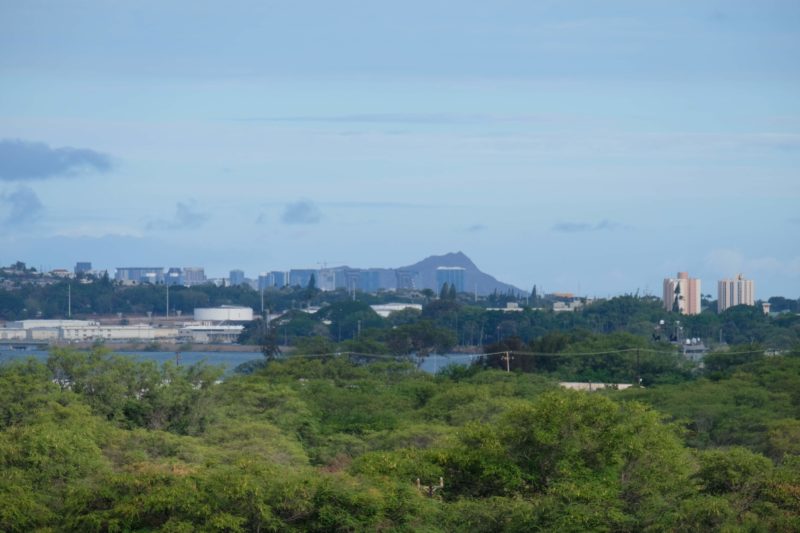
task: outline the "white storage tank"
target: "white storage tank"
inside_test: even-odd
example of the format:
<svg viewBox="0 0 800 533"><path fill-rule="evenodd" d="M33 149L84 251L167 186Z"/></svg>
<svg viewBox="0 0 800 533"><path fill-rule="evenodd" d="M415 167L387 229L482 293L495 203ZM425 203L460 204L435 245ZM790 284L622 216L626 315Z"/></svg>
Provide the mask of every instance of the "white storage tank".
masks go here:
<svg viewBox="0 0 800 533"><path fill-rule="evenodd" d="M223 306L212 308L194 308L194 320L202 322L244 322L253 320L253 309L248 307L230 306Z"/></svg>

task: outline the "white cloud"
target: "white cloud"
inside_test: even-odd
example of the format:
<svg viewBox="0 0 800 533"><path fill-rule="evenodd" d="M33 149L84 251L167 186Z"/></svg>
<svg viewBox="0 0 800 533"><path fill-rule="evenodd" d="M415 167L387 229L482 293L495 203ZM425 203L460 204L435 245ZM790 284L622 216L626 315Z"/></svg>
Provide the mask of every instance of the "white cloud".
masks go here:
<svg viewBox="0 0 800 533"><path fill-rule="evenodd" d="M286 224L317 224L321 219L321 214L318 207L312 202L307 200L302 200L297 202L287 205L282 215L281 220Z"/></svg>

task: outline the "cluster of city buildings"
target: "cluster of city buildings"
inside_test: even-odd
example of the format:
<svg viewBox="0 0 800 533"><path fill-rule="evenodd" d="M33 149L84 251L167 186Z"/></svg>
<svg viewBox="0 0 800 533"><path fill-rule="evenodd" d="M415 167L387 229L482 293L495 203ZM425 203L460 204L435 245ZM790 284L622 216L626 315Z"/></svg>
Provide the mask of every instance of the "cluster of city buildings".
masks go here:
<svg viewBox="0 0 800 533"><path fill-rule="evenodd" d="M314 287L323 291L332 291L342 289L353 291L374 292L381 290L412 290L426 288L421 286L419 273L411 270L395 269L364 269L345 267L326 267L318 269L292 269L284 271L275 270L260 273L256 279L247 278L243 270L235 269L230 271L228 278L218 279L208 279L202 267L117 267L113 279L123 284L140 284L144 283L189 286L206 283L230 286L248 285L257 290L297 286L308 287L313 282ZM436 289L440 290L444 284L455 287L457 292L465 292L465 268L442 266L436 269ZM75 268L75 275L93 273L90 262L78 262Z"/></svg>
<svg viewBox="0 0 800 533"><path fill-rule="evenodd" d="M696 278L690 278L687 272L678 272L677 278L664 278L663 287L663 301L666 310L687 315L695 315L701 312L701 302L703 295L701 289L701 280ZM719 280L717 284L717 311L721 313L732 306L745 305L755 306L754 284L752 280L745 279L743 275L739 273L735 278ZM769 314L769 303L764 303L764 312Z"/></svg>
<svg viewBox="0 0 800 533"><path fill-rule="evenodd" d="M138 284L142 283L189 286L203 284L209 281L206 277L205 272L203 267L172 267L165 270L163 267L117 267L114 279L123 284Z"/></svg>
<svg viewBox="0 0 800 533"><path fill-rule="evenodd" d="M113 277L118 282L125 285L148 284L174 286L189 286L211 283L221 286L234 286L247 285L256 290L279 289L285 287L307 287L312 285L317 289L324 291L345 290L372 293L382 290L417 290L430 288L439 291L445 284L460 293L470 290L465 283L466 269L458 266L439 266L435 268L435 283L429 272L426 282L417 271L405 269L386 269L376 268L364 269L345 267L326 267L316 269L292 269L284 271L277 270L260 273L257 278L248 278L243 270L235 269L230 271L228 278L207 278L203 267L117 267ZM690 277L687 272L678 272L677 277L663 279L663 302L666 310L686 315L695 315L701 313L703 296L700 279ZM717 281L717 311L722 312L731 307L739 305L755 305L754 282L740 274L731 279L725 279ZM85 281L92 276L101 277L107 272L93 270L91 262L82 261L76 264L73 273L65 269L50 270L50 283L60 278L76 277ZM554 302L553 310L557 312L574 311L586 304L587 300L557 293L549 295ZM765 313L769 313L770 303L763 303ZM505 307L504 311L516 311Z"/></svg>

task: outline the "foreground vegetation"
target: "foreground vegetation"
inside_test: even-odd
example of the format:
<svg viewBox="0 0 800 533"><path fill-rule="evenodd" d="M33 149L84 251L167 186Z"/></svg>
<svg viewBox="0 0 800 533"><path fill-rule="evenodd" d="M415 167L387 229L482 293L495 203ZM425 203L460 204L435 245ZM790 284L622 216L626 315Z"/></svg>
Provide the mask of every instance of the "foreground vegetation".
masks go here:
<svg viewBox="0 0 800 533"><path fill-rule="evenodd" d="M410 364L395 361L360 364L342 357L274 360L249 375L236 375L219 382L221 370L203 366L180 367L133 361L101 349L86 353L55 349L45 364L30 360L0 367L0 531L536 531L669 531L714 530L798 531L800 520L800 352L768 358L761 353L711 356L706 373L651 387L589 394L563 390L546 375L478 368L451 368L436 377L419 372Z"/></svg>

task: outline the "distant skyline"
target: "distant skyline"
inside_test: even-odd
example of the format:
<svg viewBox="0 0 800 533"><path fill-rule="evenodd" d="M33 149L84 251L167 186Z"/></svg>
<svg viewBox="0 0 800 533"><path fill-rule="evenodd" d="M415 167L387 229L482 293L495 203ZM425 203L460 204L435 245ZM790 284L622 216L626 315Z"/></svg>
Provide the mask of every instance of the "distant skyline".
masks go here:
<svg viewBox="0 0 800 533"><path fill-rule="evenodd" d="M0 265L22 260L33 266L72 268L77 261L91 261L98 268L135 265L204 266L209 276L220 277L239 267L253 278L259 271L347 264L357 267L396 267L461 249L485 272L527 291L534 283L549 290L601 296L638 291L659 295L663 279L682 271L711 282L741 274L756 281L756 297L800 297L800 3L793 0L665 2L615 1L377 2L138 2L130 4L83 0L64 3L0 0Z"/></svg>

